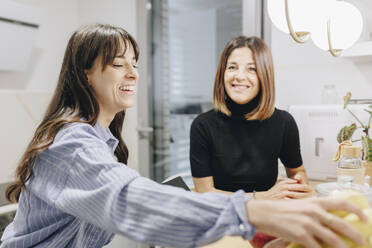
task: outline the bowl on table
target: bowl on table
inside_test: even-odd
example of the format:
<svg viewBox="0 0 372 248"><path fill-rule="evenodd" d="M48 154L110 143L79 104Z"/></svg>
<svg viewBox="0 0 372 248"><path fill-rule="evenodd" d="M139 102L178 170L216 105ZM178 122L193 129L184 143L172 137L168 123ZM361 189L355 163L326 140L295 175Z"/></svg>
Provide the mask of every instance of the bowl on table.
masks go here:
<svg viewBox="0 0 372 248"><path fill-rule="evenodd" d="M262 232L256 232L252 240L250 240L251 245L255 248L262 248L269 242L277 238L277 237L270 235L267 234Z"/></svg>

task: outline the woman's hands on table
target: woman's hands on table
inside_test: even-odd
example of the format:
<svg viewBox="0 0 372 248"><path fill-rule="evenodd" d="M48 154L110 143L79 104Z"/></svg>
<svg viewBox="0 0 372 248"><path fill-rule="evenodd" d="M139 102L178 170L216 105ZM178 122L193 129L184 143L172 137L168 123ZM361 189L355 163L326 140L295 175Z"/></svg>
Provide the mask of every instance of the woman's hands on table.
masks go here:
<svg viewBox="0 0 372 248"><path fill-rule="evenodd" d="M265 199L269 200L276 199L298 199L303 198L310 197L314 195L314 193L312 189L309 185L302 183L302 181L294 179L285 179L273 186L270 190L256 193L256 199Z"/></svg>
<svg viewBox="0 0 372 248"><path fill-rule="evenodd" d="M365 221L367 218L357 206L344 200L321 198L310 198L306 199L280 201L272 200L259 200L249 201L246 206L248 219L250 223L254 225L258 230L266 233L287 239L312 248L321 248L319 241L322 241L334 247L343 248L348 247L336 233L341 234L349 238L358 244L362 245L364 241L363 237L355 228L348 224L342 219L327 212L329 210L345 210L355 214Z"/></svg>

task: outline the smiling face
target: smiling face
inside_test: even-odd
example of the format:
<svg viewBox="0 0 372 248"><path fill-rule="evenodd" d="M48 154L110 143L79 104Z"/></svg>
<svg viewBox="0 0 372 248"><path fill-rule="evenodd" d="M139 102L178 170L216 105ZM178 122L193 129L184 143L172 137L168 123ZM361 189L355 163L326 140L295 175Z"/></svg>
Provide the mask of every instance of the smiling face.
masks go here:
<svg viewBox="0 0 372 248"><path fill-rule="evenodd" d="M137 63L132 45L127 42L126 50L124 54L124 42L122 45L121 53L117 54L112 63L108 64L104 69L102 66L102 57L98 55L91 69L85 71L88 79L88 82L94 91L96 95L100 108L100 115L105 115L107 119L115 117L115 114L132 106L134 102L135 88L138 80Z"/></svg>
<svg viewBox="0 0 372 248"><path fill-rule="evenodd" d="M251 50L247 47L241 47L233 50L227 60L226 69L224 73L224 84L225 90L228 95L235 103L240 104L245 104L251 101L255 97L256 97L260 90L260 85L259 80L257 75L257 71L255 63Z"/></svg>

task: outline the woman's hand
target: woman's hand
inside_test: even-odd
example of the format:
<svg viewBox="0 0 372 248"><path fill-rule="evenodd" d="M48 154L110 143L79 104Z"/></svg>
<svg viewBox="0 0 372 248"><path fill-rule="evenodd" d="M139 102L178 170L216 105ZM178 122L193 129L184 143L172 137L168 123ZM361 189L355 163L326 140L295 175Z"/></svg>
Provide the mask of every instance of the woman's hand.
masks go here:
<svg viewBox="0 0 372 248"><path fill-rule="evenodd" d="M327 212L329 210L344 210L358 215L364 222L368 219L357 206L344 200L321 198L308 198L310 199L290 200L283 201L255 200L249 201L246 206L248 219L250 223L254 225L258 230L269 234L284 238L303 245L310 248L321 248L319 240L334 247L341 248L346 248L348 247L337 234L338 233L351 239L356 243L361 245L365 242L363 236L353 227L340 218Z"/></svg>
<svg viewBox="0 0 372 248"><path fill-rule="evenodd" d="M257 192L256 195L256 199L268 199L266 200L275 199L297 199L302 198L309 197L314 195L313 191L309 185L301 183L298 183L298 180L290 179L286 179L282 181L273 186L270 190L262 192Z"/></svg>

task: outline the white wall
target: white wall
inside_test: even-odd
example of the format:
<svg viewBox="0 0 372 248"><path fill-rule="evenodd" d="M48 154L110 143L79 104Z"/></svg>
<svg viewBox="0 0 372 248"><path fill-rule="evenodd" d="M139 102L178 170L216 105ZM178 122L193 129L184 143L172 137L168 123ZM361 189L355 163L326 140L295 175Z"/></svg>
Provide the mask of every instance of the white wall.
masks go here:
<svg viewBox="0 0 372 248"><path fill-rule="evenodd" d="M122 27L132 35L135 37L136 35L136 0L104 0L106 1L98 0L78 0L78 21L80 25L96 22L100 22L114 25Z"/></svg>
<svg viewBox="0 0 372 248"><path fill-rule="evenodd" d="M0 71L0 89L22 90L29 91L53 91L56 85L65 49L69 38L73 31L81 25L85 24L98 22L107 23L123 27L135 37L136 35L136 9L135 0L111 0L107 1L91 0L66 0L62 1L56 0L17 0L17 2L34 6L40 8L42 12L41 23L33 49L31 60L25 72L20 72ZM124 133L124 137L130 150L130 156L129 165L133 168L137 169L136 159L137 155L137 135L134 130L137 125L137 108L135 107L127 111L127 115Z"/></svg>
<svg viewBox="0 0 372 248"><path fill-rule="evenodd" d="M0 71L0 89L17 89L37 91L50 91L54 90L58 76L65 48L69 37L71 33L77 26L77 1L73 0L57 1L59 0L17 0L17 2L34 6L40 8L42 12L41 23L36 39L31 57L27 70L24 72L10 72Z"/></svg>
<svg viewBox="0 0 372 248"><path fill-rule="evenodd" d="M30 61L25 72L20 72L0 71L0 88L1 102L0 113L2 117L7 118L2 122L0 127L3 131L2 139L0 143L1 151L1 157L0 161L5 164L0 169L1 176L0 182L4 183L10 180L14 174L15 168L29 141L49 101L52 91L55 87L63 56L69 35L77 27L77 2L73 0L60 1L54 0L17 0L18 3L30 5L41 9L40 27L36 37ZM9 135L9 130L20 130L12 133L15 136L10 140L8 139ZM15 37L21 39L23 37Z"/></svg>
<svg viewBox="0 0 372 248"><path fill-rule="evenodd" d="M56 85L65 49L69 38L74 30L82 24L100 22L120 26L136 37L136 0L66 0L14 0L21 3L32 5L40 8L42 12L41 24L33 50L32 57L27 69L25 72L16 72L0 71L0 91L6 91L21 92L28 94L29 92L40 91L53 92ZM138 154L137 150L138 148L137 133L134 128L137 126L137 108L135 107L127 112L124 132L124 137L130 151L129 166L135 169L138 168L136 163ZM113 248L124 247L140 247L134 242L118 237L107 247ZM5 113L18 114L11 110ZM27 101L32 105L32 101ZM6 171L6 176L10 171Z"/></svg>
<svg viewBox="0 0 372 248"><path fill-rule="evenodd" d="M328 53L319 49L310 41L304 44L298 44L287 34L281 32L272 25L271 40L271 47L273 55L276 80L277 107L287 109L289 105L300 104L321 104L321 95L322 89L325 84L331 84L335 85L339 98L339 103L342 103L342 98L347 91L351 91L354 98L372 98L372 74L370 69L372 65L371 62L355 62L355 60L350 58L334 58Z"/></svg>

